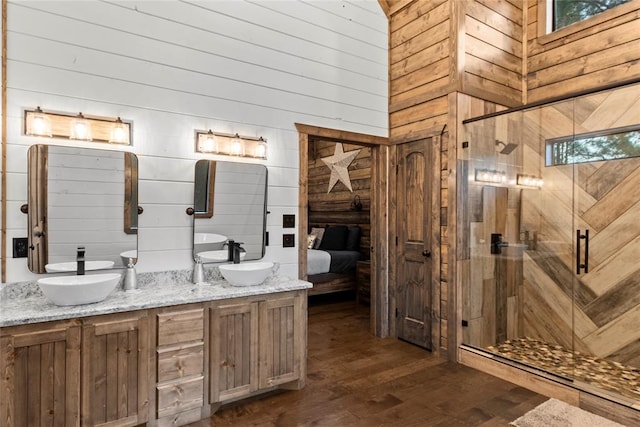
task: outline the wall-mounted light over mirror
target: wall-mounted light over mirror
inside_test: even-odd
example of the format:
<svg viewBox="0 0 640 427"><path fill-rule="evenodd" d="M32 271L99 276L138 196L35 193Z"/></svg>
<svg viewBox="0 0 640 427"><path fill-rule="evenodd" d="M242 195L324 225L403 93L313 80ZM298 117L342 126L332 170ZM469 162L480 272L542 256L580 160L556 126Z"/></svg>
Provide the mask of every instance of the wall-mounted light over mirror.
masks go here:
<svg viewBox="0 0 640 427"><path fill-rule="evenodd" d="M501 184L507 182L506 172L501 170L487 169L475 169L475 181L478 182L497 184Z"/></svg>
<svg viewBox="0 0 640 427"><path fill-rule="evenodd" d="M85 247L85 270L100 269L126 266L130 257L135 264L137 260L138 198L138 162L135 154L127 152L49 145L33 145L28 151L28 264L30 270L35 273L66 271L76 271L77 247Z"/></svg>
<svg viewBox="0 0 640 427"><path fill-rule="evenodd" d="M543 185L543 179L539 177L532 175L521 174L517 174L517 178L516 181L517 185L527 187L540 189Z"/></svg>
<svg viewBox="0 0 640 427"><path fill-rule="evenodd" d="M199 258L204 262L228 262L228 241L241 242L241 260L253 260L263 258L265 251L266 212L267 192L267 169L264 165L206 160L196 161L194 188L194 207L186 211L194 215L194 227L193 250L194 260Z"/></svg>
<svg viewBox="0 0 640 427"><path fill-rule="evenodd" d="M100 142L126 145L131 145L131 136L132 122L124 121L119 117L111 118L85 115L81 112L76 114L44 111L39 107L34 110L24 110L24 135L49 137L76 140Z"/></svg>
<svg viewBox="0 0 640 427"><path fill-rule="evenodd" d="M200 131L196 130L195 147L195 152L217 154L241 157L249 157L253 158L266 159L267 149L266 140L261 137L254 137L240 136L236 134L215 133L211 130L205 131Z"/></svg>

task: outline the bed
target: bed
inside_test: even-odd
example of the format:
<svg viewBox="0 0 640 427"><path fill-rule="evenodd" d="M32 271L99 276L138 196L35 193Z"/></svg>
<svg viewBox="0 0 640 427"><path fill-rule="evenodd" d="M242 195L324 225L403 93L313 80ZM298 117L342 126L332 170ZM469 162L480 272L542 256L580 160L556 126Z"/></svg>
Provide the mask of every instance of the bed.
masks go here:
<svg viewBox="0 0 640 427"><path fill-rule="evenodd" d="M356 290L356 271L357 261L362 258L360 250L360 239L362 232L359 226L334 225L326 227L311 227L307 241L307 278L315 286L309 290L309 295L316 295L353 290Z"/></svg>

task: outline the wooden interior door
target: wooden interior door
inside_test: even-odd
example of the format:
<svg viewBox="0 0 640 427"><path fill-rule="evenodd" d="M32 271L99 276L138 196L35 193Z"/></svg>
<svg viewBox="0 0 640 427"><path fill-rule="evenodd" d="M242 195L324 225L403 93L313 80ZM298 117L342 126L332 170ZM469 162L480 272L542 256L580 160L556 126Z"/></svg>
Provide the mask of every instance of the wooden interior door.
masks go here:
<svg viewBox="0 0 640 427"><path fill-rule="evenodd" d="M396 337L431 350L431 307L432 303L431 286L432 263L431 256L431 218L430 214L431 198L431 172L426 165L431 164L430 160L432 139L428 138L398 146L397 193L397 228L398 232L397 241L398 271L396 295Z"/></svg>

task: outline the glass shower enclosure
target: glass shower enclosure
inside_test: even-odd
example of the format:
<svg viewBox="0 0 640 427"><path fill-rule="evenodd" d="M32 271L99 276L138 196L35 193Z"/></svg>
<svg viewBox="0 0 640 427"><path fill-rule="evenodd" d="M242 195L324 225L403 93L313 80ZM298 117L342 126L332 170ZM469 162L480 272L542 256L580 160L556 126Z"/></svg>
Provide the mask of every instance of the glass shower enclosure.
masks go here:
<svg viewBox="0 0 640 427"><path fill-rule="evenodd" d="M459 231L461 245L458 249L462 281L463 344L583 388L616 399L640 401L640 156L640 85L630 85L543 105L466 121L464 127L466 147L458 164L459 186Z"/></svg>

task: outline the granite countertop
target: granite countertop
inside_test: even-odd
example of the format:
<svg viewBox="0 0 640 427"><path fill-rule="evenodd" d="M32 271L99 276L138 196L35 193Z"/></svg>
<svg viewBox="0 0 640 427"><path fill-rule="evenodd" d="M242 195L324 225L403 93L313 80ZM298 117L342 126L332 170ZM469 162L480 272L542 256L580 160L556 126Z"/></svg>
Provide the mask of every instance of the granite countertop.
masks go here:
<svg viewBox="0 0 640 427"><path fill-rule="evenodd" d="M36 282L26 282L5 285L0 290L0 327L67 319L160 307L282 292L312 288L311 283L283 276L270 276L262 285L241 287L233 286L224 280L216 270L206 272L207 284L194 284L189 281L190 271L180 271L138 274L138 289L131 291L122 291L121 283L105 300L97 303L72 306L58 306L49 301L41 292Z"/></svg>

